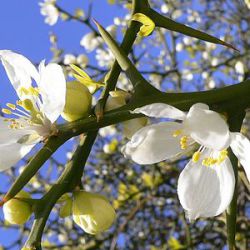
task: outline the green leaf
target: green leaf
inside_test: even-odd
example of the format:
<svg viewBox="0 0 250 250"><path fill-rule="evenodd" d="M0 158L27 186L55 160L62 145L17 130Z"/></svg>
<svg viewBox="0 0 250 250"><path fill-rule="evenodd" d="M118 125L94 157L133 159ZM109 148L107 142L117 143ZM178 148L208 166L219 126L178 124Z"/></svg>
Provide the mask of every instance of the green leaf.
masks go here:
<svg viewBox="0 0 250 250"><path fill-rule="evenodd" d="M155 27L155 23L147 16L141 13L137 13L132 16L132 20L135 21L140 22L142 25L138 34L142 37L149 36L153 31Z"/></svg>

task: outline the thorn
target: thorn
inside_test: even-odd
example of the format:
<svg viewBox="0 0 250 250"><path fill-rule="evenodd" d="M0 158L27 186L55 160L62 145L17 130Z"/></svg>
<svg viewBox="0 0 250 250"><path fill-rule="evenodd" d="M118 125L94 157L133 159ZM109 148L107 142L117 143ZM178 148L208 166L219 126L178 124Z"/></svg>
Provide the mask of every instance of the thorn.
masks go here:
<svg viewBox="0 0 250 250"><path fill-rule="evenodd" d="M236 51L239 53L240 53L240 49L239 51L237 48L230 44L223 41L223 44L221 44Z"/></svg>

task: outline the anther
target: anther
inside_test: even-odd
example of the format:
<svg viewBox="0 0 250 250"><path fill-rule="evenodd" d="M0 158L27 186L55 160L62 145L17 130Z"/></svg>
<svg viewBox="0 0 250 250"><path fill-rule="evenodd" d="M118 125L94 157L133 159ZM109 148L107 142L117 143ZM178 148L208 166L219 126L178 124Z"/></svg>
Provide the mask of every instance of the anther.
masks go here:
<svg viewBox="0 0 250 250"><path fill-rule="evenodd" d="M10 115L11 113L12 115L12 111L8 109L3 108L2 111L2 113Z"/></svg>
<svg viewBox="0 0 250 250"><path fill-rule="evenodd" d="M6 106L13 110L17 109L16 108L16 105L15 105L11 103L7 103Z"/></svg>
<svg viewBox="0 0 250 250"><path fill-rule="evenodd" d="M196 163L199 161L201 154L201 152L197 151L193 154L192 159L192 160L195 164Z"/></svg>

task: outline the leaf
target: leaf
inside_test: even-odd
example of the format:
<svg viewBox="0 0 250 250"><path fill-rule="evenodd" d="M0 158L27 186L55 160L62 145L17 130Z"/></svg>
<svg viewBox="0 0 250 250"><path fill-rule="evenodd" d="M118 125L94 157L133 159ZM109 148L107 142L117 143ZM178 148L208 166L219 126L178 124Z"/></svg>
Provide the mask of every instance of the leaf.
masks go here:
<svg viewBox="0 0 250 250"><path fill-rule="evenodd" d="M137 13L132 16L132 20L135 21L140 22L142 25L138 34L143 37L150 35L153 31L155 27L155 23L147 16L141 13Z"/></svg>

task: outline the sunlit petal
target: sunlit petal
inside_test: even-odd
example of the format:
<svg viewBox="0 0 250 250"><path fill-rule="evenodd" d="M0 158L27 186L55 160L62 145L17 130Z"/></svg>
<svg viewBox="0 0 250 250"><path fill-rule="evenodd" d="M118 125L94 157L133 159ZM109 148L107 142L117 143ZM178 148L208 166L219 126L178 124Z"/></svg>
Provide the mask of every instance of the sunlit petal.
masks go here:
<svg viewBox="0 0 250 250"><path fill-rule="evenodd" d="M245 171L246 174L249 182L250 182L250 142L245 136L240 133L231 133L231 147L233 152L237 157Z"/></svg>
<svg viewBox="0 0 250 250"><path fill-rule="evenodd" d="M179 140L175 137L173 137L173 132L182 128L181 124L173 122L169 122L167 123L160 123L153 125L144 127L138 131L134 134L129 142L123 147L122 151L125 156L132 159L134 161L139 164L151 164L176 157L178 154L183 153L182 149L180 148L180 144Z"/></svg>
<svg viewBox="0 0 250 250"><path fill-rule="evenodd" d="M181 120L185 119L186 115L185 113L178 109L170 105L162 103L156 103L148 105L138 108L131 112L132 113L141 113L149 117L162 118L167 118L172 119Z"/></svg>
<svg viewBox="0 0 250 250"><path fill-rule="evenodd" d="M0 50L0 58L8 76L10 81L17 92L17 93L21 99L20 88L23 88L22 87L26 88L30 87L32 82L32 77L35 81L39 82L39 75L34 65L25 57L17 53L15 53L9 50Z"/></svg>
<svg viewBox="0 0 250 250"><path fill-rule="evenodd" d="M235 185L235 179L233 169L229 158L227 158L219 165L215 165L207 167L202 165L202 158L199 162L195 163L191 160L184 169L181 173L178 182L178 195L182 206L186 211L187 215L190 220L194 220L200 217L211 217L216 216L220 214L227 208L230 203L233 196Z"/></svg>
<svg viewBox="0 0 250 250"><path fill-rule="evenodd" d="M39 86L43 101L43 111L47 117L52 123L57 119L64 109L66 96L66 82L62 68L57 64L53 63L49 64L45 67L43 62L39 67L40 71L40 78L41 76L40 84Z"/></svg>
<svg viewBox="0 0 250 250"><path fill-rule="evenodd" d="M185 130L195 141L204 146L210 148L217 150L222 150L228 148L230 141L230 134L228 126L224 119L216 112L209 110L205 109L199 105L195 105L190 108L186 118L183 123Z"/></svg>
<svg viewBox="0 0 250 250"><path fill-rule="evenodd" d="M36 144L30 144L28 145L16 143L12 143L10 144L0 145L0 150L1 154L0 161L0 171L6 170L7 169L13 166L27 154L35 145Z"/></svg>

